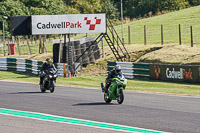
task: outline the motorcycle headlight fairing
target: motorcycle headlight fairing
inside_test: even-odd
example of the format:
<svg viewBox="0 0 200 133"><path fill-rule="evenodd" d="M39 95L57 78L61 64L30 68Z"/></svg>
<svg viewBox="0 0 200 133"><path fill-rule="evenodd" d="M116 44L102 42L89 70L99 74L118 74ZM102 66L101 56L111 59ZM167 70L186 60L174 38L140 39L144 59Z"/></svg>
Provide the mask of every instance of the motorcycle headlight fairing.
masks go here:
<svg viewBox="0 0 200 133"><path fill-rule="evenodd" d="M116 80L117 84L121 84L121 82L117 81Z"/></svg>

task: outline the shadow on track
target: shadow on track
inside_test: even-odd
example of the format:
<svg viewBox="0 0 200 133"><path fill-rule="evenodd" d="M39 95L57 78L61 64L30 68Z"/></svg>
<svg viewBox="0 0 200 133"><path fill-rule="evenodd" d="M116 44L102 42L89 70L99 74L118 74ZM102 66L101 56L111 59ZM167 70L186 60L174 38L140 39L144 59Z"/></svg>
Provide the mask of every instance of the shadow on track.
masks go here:
<svg viewBox="0 0 200 133"><path fill-rule="evenodd" d="M18 92L14 93L7 93L10 94L33 94L44 93L42 92Z"/></svg>
<svg viewBox="0 0 200 133"><path fill-rule="evenodd" d="M94 102L96 103L81 103L71 105L73 106L87 106L100 105L116 105L112 103L98 102Z"/></svg>

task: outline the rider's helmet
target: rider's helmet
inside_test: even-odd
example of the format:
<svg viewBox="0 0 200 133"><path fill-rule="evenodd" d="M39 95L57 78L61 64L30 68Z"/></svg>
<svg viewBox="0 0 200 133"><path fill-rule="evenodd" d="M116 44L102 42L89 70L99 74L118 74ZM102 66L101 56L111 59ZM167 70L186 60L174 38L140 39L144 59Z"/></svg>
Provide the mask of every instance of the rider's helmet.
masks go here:
<svg viewBox="0 0 200 133"><path fill-rule="evenodd" d="M114 68L116 74L119 74L121 71L121 67L118 65L117 64Z"/></svg>
<svg viewBox="0 0 200 133"><path fill-rule="evenodd" d="M51 58L46 58L46 62L47 64L51 64L52 62Z"/></svg>

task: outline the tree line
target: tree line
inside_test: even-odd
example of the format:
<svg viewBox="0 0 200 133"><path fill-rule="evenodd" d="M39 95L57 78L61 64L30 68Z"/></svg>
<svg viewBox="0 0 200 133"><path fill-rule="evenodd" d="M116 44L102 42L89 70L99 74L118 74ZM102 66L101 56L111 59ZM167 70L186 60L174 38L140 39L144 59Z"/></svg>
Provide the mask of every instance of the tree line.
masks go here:
<svg viewBox="0 0 200 133"><path fill-rule="evenodd" d="M153 15L159 13L167 12L172 11L183 9L188 7L200 5L200 0L124 0L124 15L130 17L130 18L141 17L148 15L149 15L149 13ZM114 0L114 3L116 3L118 9L120 8L119 5L120 4L119 0Z"/></svg>
<svg viewBox="0 0 200 133"><path fill-rule="evenodd" d="M46 15L67 14L79 14L102 13L106 13L107 17L111 19L115 19L116 20L120 18L121 3L119 2L122 0L0 0L0 25L2 25L2 16L8 16L9 19L13 16L17 16L38 15ZM123 11L124 17L134 18L154 15L154 14L183 9L188 7L200 5L200 0L123 0ZM8 26L10 23L10 19L7 20L6 29L10 28ZM0 30L2 30L2 26L0 26Z"/></svg>

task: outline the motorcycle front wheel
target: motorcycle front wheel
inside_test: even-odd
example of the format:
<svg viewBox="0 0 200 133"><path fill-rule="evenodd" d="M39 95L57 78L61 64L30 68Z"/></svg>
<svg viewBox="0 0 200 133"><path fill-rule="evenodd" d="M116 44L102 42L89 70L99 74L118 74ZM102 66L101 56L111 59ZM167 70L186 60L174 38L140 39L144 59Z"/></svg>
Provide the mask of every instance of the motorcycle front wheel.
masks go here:
<svg viewBox="0 0 200 133"><path fill-rule="evenodd" d="M118 98L117 96L117 100L118 104L122 104L124 100L124 96L123 91L121 88L120 91Z"/></svg>
<svg viewBox="0 0 200 133"><path fill-rule="evenodd" d="M110 103L112 100L107 97L109 97L107 93L104 93L104 100L106 103Z"/></svg>
<svg viewBox="0 0 200 133"><path fill-rule="evenodd" d="M40 85L40 89L42 93L43 91L43 93L47 91L46 90L43 85Z"/></svg>
<svg viewBox="0 0 200 133"><path fill-rule="evenodd" d="M51 82L50 92L53 93L55 88L55 83L56 82L52 81Z"/></svg>

